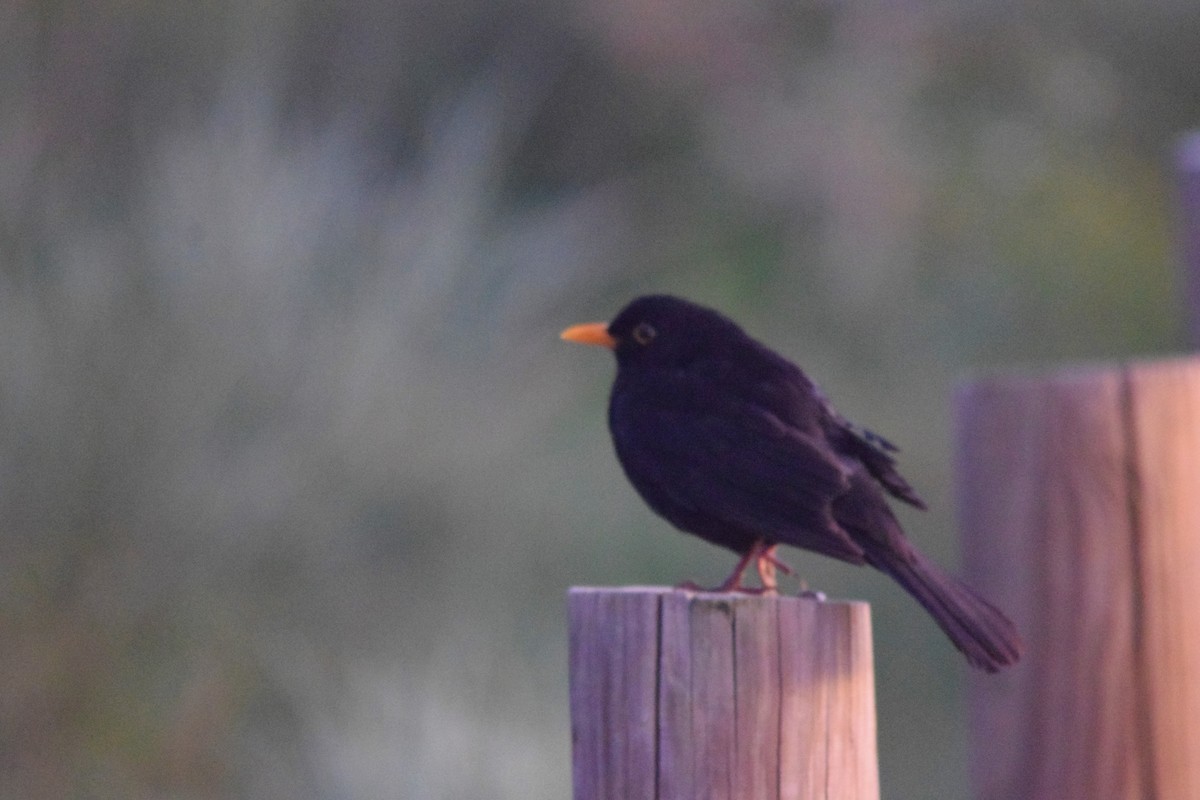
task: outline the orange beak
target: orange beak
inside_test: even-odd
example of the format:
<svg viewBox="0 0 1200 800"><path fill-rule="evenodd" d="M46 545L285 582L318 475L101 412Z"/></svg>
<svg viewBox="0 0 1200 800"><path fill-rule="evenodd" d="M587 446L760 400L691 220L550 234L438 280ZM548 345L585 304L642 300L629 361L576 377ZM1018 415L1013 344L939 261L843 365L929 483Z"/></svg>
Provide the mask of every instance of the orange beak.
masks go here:
<svg viewBox="0 0 1200 800"><path fill-rule="evenodd" d="M575 325L563 330L559 337L564 340L583 344L601 346L613 350L618 342L609 334L606 323L600 322Z"/></svg>
<svg viewBox="0 0 1200 800"><path fill-rule="evenodd" d="M608 323L585 323L581 325L572 325L558 336L566 341L581 344L598 344L611 350L617 347L617 342L608 331Z"/></svg>

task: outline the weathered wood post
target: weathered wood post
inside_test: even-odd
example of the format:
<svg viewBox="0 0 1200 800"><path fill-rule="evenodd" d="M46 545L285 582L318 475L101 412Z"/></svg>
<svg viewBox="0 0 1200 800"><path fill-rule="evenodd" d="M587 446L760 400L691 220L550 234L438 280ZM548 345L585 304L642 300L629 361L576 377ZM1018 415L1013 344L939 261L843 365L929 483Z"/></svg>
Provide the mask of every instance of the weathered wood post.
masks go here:
<svg viewBox="0 0 1200 800"><path fill-rule="evenodd" d="M968 581L1013 614L1028 643L1028 654L1016 669L972 681L972 775L977 797L984 800L1200 798L1200 359L1081 369L1040 377L1019 376L980 380L964 387L957 397L958 493Z"/></svg>
<svg viewBox="0 0 1200 800"><path fill-rule="evenodd" d="M704 593L658 588L571 588L568 599L570 631L570 691L574 800L691 800L695 798L753 800L879 800L872 652L869 606L858 602L826 602L807 598Z"/></svg>

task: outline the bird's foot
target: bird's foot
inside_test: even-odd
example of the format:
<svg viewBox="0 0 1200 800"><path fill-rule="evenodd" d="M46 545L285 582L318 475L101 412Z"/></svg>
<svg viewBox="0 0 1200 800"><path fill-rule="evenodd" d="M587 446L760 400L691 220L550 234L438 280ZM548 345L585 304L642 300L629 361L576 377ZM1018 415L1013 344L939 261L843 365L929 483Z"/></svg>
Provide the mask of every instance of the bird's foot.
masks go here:
<svg viewBox="0 0 1200 800"><path fill-rule="evenodd" d="M779 593L777 586L750 587L743 586L733 590L739 593L754 596L777 596Z"/></svg>
<svg viewBox="0 0 1200 800"><path fill-rule="evenodd" d="M725 582L715 587L704 587L691 580L674 585L674 590L704 593L733 593L751 595L757 595L778 594L777 587L773 586L754 587L742 585L740 581L735 583Z"/></svg>
<svg viewBox="0 0 1200 800"><path fill-rule="evenodd" d="M739 560L730 574L723 583L713 589L706 589L689 580L675 587L681 590L720 593L738 593L750 595L770 595L778 593L776 574L777 569L793 576L795 571L775 557L776 544L768 545L764 540L758 540ZM744 572L753 560L761 581L761 587L751 587L743 585Z"/></svg>

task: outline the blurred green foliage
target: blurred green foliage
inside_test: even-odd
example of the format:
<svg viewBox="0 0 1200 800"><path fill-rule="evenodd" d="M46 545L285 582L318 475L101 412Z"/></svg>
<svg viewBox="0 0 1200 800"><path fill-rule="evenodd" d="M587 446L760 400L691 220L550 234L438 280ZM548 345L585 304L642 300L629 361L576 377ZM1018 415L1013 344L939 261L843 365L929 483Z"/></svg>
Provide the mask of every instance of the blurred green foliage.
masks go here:
<svg viewBox="0 0 1200 800"><path fill-rule="evenodd" d="M559 347L555 333L568 323L610 315L634 293L665 289L719 306L805 366L847 414L903 445L905 468L935 510L903 519L922 548L953 564L948 392L965 370L1161 353L1184 346L1172 231L1171 142L1200 112L1200 9L1189 3L947 4L471 2L11 2L0 13L0 705L0 797L567 797L570 790L563 596L567 585L717 580L731 559L655 519L628 489L610 453L602 412L612 365L598 354ZM813 585L875 603L883 787L887 797L963 797L966 792L962 665L914 604L880 577L791 553Z"/></svg>

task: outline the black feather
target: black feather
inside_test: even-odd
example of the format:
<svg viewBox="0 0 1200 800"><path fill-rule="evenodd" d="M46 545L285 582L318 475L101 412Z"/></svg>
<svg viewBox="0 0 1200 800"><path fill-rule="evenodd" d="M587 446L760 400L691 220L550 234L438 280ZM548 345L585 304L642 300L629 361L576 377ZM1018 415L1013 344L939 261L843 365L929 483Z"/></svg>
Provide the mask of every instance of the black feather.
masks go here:
<svg viewBox="0 0 1200 800"><path fill-rule="evenodd" d="M884 492L921 509L926 505L896 469L896 446L883 437L847 422L799 368L755 340L719 313L674 297L657 295L635 299L607 326L619 366L609 405L609 422L618 458L631 482L652 509L679 528L743 555L759 542L797 546L855 564L868 564L891 576L927 610L972 665L990 672L1018 661L1023 646L1014 626L1001 612L914 550L886 502Z"/></svg>

